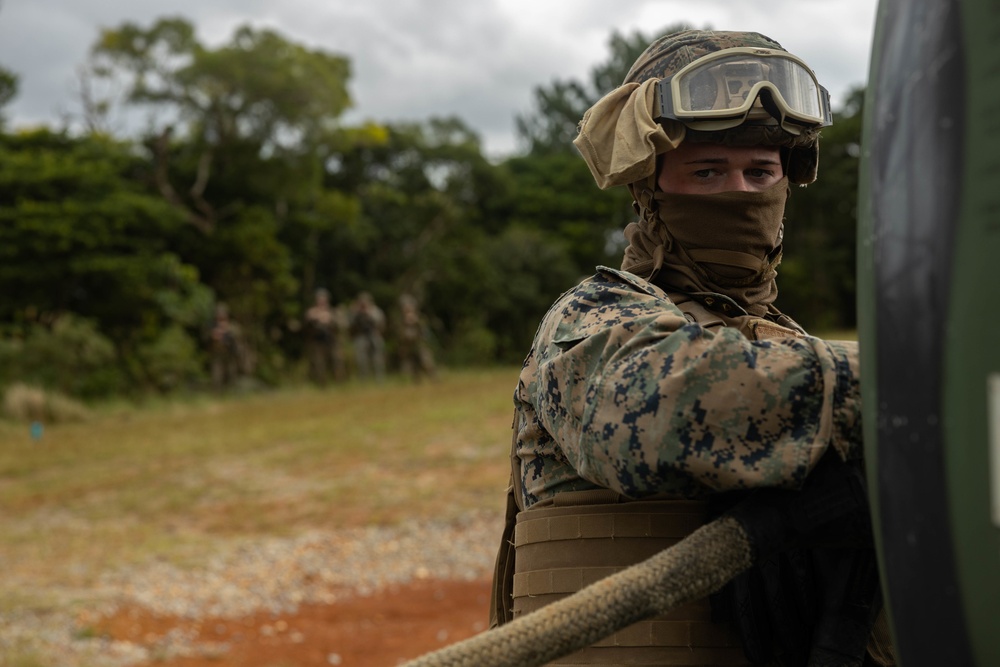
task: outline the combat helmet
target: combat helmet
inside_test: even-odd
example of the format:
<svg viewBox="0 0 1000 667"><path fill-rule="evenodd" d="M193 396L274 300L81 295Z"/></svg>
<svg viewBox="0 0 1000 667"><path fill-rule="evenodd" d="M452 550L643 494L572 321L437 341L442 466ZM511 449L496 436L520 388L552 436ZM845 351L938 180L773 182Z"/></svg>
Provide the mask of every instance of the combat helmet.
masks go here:
<svg viewBox="0 0 1000 667"><path fill-rule="evenodd" d="M687 30L662 36L651 44L634 63L623 82L641 84L650 79L658 79L658 107L652 115L659 122L674 120L685 125L684 141L721 143L732 145L768 145L781 147L789 183L801 185L812 183L817 177L819 130L832 122L827 91L820 85L811 69L800 59L789 53L775 40L754 32Z"/></svg>

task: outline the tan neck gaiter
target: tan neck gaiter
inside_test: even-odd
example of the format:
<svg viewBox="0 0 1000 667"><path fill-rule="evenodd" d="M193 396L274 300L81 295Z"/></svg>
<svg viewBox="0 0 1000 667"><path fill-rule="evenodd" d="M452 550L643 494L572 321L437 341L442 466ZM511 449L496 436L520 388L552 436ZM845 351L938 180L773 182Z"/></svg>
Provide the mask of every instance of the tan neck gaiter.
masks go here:
<svg viewBox="0 0 1000 667"><path fill-rule="evenodd" d="M650 203L652 210L643 211L643 222L629 224L625 232L629 244L621 268L644 275L668 291L678 291L686 293L713 292L728 296L752 314L763 317L777 296L776 268L781 258L782 223L785 203L789 194L788 179L783 179L769 189L759 192L730 192L708 195L690 195L655 192Z"/></svg>

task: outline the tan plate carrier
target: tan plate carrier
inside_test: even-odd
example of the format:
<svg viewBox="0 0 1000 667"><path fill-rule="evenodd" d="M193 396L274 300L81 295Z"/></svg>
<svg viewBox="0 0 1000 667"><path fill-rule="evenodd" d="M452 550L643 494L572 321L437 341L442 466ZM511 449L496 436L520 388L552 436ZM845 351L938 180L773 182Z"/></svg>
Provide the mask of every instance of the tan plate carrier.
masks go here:
<svg viewBox="0 0 1000 667"><path fill-rule="evenodd" d="M569 595L600 579L626 568L672 546L705 523L705 504L701 502L664 500L620 502L621 497L609 491L585 491L560 494L551 502L518 513L514 530L514 561L512 589L512 613L516 618ZM712 623L709 599L701 599L678 608L664 615L638 622L583 650L550 663L558 665L624 665L717 666L748 665L737 638L725 624Z"/></svg>

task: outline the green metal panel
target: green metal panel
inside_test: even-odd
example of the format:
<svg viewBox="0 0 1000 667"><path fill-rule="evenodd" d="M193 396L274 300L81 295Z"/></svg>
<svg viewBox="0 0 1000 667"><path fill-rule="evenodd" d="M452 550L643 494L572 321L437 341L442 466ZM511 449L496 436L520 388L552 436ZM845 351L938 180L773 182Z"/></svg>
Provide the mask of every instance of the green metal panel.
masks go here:
<svg viewBox="0 0 1000 667"><path fill-rule="evenodd" d="M961 8L967 82L965 105L965 162L960 217L955 239L955 258L948 326L949 343L945 359L945 403L946 471L952 504L950 509L957 564L965 616L976 665L1000 666L1000 432L990 426L1000 424L1000 3L995 0L966 0Z"/></svg>
<svg viewBox="0 0 1000 667"><path fill-rule="evenodd" d="M865 446L881 569L898 655L904 667L927 665L1000 665L1000 282L992 268L1000 265L1000 3L995 0L881 0L879 7L866 102L859 213L859 334L862 352Z"/></svg>

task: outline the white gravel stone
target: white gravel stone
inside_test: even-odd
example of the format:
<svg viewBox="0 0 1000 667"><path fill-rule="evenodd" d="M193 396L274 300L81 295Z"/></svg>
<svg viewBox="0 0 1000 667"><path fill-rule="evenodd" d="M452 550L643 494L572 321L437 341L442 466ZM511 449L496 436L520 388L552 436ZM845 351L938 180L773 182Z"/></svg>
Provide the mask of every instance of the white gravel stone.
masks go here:
<svg viewBox="0 0 1000 667"><path fill-rule="evenodd" d="M30 656L40 664L68 667L127 667L141 662L188 655L223 654L227 645L199 643L179 630L171 631L150 647L88 635L86 627L80 627L79 616L105 616L118 607L140 607L158 615L170 615L196 620L208 617L239 618L258 612L294 613L302 603L332 604L351 595L372 595L389 586L425 579L474 580L491 574L503 520L494 513L476 513L450 523L424 521L389 527L376 526L336 531L316 531L289 538L272 538L248 543L226 554L208 555L202 567L187 570L161 562L111 572L102 577L92 607L71 613L57 610L17 611L0 615L0 654ZM331 652L326 659L332 665L340 664L340 655Z"/></svg>

